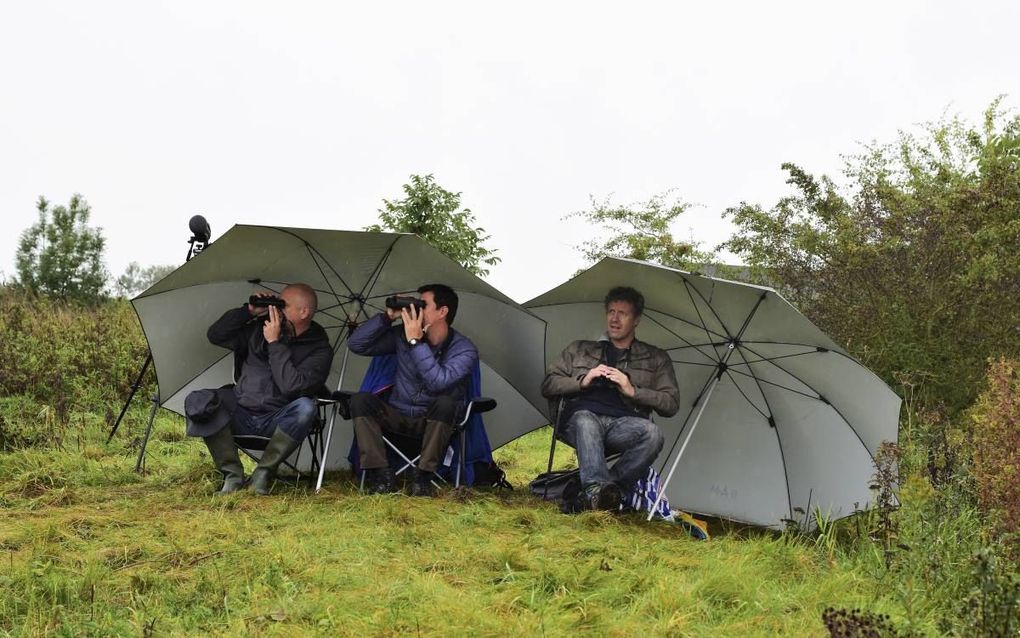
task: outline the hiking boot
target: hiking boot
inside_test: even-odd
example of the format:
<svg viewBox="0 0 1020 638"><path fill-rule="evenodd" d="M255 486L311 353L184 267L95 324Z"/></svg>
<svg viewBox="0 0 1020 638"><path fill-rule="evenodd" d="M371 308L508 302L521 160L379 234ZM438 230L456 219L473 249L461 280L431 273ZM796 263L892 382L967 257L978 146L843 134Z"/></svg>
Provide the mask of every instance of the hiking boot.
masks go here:
<svg viewBox="0 0 1020 638"><path fill-rule="evenodd" d="M251 485L256 493L264 496L270 494L270 488L275 477L278 466L285 460L300 446L301 442L293 439L281 429L277 428L270 439L256 467L251 476Z"/></svg>
<svg viewBox="0 0 1020 638"><path fill-rule="evenodd" d="M622 494L618 486L614 483L599 484L593 483L569 498L565 497L560 509L564 513L576 513L584 511L600 510L614 512L618 510L622 501Z"/></svg>
<svg viewBox="0 0 1020 638"><path fill-rule="evenodd" d="M370 494L384 494L397 492L396 480L393 470L388 467L383 468L367 469L365 479L365 491Z"/></svg>
<svg viewBox="0 0 1020 638"><path fill-rule="evenodd" d="M233 438L230 427L226 426L211 436L203 437L214 463L224 478L221 489L215 494L219 495L228 494L240 490L244 485L245 480L243 467L238 454L238 450Z"/></svg>
<svg viewBox="0 0 1020 638"><path fill-rule="evenodd" d="M411 496L418 497L430 497L435 496L436 492L435 487L432 482L434 475L433 473L415 469L414 477L411 488Z"/></svg>
<svg viewBox="0 0 1020 638"><path fill-rule="evenodd" d="M618 511L622 502L622 493L619 487L614 483L608 483L595 486L594 494L588 490L584 491L589 494L591 505L590 509L614 512Z"/></svg>

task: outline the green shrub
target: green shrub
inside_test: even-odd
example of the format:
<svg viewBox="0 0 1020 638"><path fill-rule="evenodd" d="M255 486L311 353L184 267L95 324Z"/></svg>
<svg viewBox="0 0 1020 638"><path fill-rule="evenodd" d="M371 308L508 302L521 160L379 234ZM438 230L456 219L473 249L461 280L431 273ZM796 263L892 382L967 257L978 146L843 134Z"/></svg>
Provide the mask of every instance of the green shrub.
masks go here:
<svg viewBox="0 0 1020 638"><path fill-rule="evenodd" d="M76 414L112 412L125 399L147 351L147 346L134 313L129 304L120 299L89 306L37 297L12 287L1 287L0 292L0 362L0 398L0 445L4 447L59 443Z"/></svg>

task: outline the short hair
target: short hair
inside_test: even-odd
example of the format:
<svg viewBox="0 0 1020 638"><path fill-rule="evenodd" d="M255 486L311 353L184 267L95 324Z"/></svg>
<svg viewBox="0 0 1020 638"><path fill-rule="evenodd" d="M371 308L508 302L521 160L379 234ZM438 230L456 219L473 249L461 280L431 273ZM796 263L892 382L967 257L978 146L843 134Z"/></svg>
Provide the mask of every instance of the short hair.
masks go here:
<svg viewBox="0 0 1020 638"><path fill-rule="evenodd" d="M311 312L310 315L314 315L317 310L317 294L313 288L307 284L301 283L293 283L286 286L285 289L295 289L299 292L305 303Z"/></svg>
<svg viewBox="0 0 1020 638"><path fill-rule="evenodd" d="M611 289L605 297L604 302L605 309L608 311L609 304L618 301L627 302L631 304L634 309L636 317L643 315L645 301L643 295L633 287L619 286Z"/></svg>
<svg viewBox="0 0 1020 638"><path fill-rule="evenodd" d="M448 325L452 325L457 312L459 300L458 296L452 288L444 284L436 283L422 285L416 290L420 294L427 292L431 292L434 297L434 303L437 308L444 307L448 307L448 313L446 317L446 321Z"/></svg>

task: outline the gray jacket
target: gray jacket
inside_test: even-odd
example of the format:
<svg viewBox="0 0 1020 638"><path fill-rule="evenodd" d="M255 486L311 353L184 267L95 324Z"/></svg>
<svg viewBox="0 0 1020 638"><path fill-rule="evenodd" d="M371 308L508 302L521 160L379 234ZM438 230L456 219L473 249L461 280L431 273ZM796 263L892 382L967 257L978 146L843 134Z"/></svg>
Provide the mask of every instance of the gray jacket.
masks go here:
<svg viewBox="0 0 1020 638"><path fill-rule="evenodd" d="M635 389L634 398L621 397L626 405L632 408L638 416L649 417L652 410L664 417L670 417L679 410L679 390L672 361L666 352L649 344L636 340L632 344L627 358L618 363L617 367L627 375ZM580 382L591 369L606 363L604 341L573 341L549 367L541 388L542 395L550 400L550 410L555 423L560 400L568 402L577 398L581 392Z"/></svg>
<svg viewBox="0 0 1020 638"><path fill-rule="evenodd" d="M208 329L207 335L210 342L234 351L236 361L234 394L239 405L253 414L271 413L300 397L313 397L323 391L332 361L333 353L326 331L315 321L302 335L289 339L283 338L273 343L267 343L263 335L263 321L251 315L245 306L228 311Z"/></svg>

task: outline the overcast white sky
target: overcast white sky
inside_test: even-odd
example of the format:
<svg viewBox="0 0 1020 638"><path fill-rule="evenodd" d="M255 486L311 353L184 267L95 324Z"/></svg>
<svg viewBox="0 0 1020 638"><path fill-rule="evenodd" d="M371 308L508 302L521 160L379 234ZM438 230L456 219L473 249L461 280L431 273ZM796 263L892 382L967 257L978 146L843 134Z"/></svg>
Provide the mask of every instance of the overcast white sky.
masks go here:
<svg viewBox="0 0 1020 638"><path fill-rule="evenodd" d="M816 172L839 172L841 157L873 139L891 140L898 130L954 112L975 120L994 97L1005 92L1010 107L1020 98L1020 61L1015 34L1020 17L1018 2L746 2L742 3L446 2L172 2L5 2L0 9L0 209L7 232L0 236L0 271L11 276L18 234L35 220L34 203L40 194L59 204L78 191L89 201L107 239L106 264L115 276L129 263L176 264L186 256L190 215L206 214L216 237L237 222L358 230L375 221L381 198L397 198L410 173L434 173L439 184L462 195L503 260L487 280L521 302L560 283L584 264L572 246L592 236L592 229L561 217L588 206L590 194L628 204L674 187L683 198L703 205L682 219L675 232L713 247L731 232L719 213L744 199L769 204L786 191L779 163L792 160Z"/></svg>

